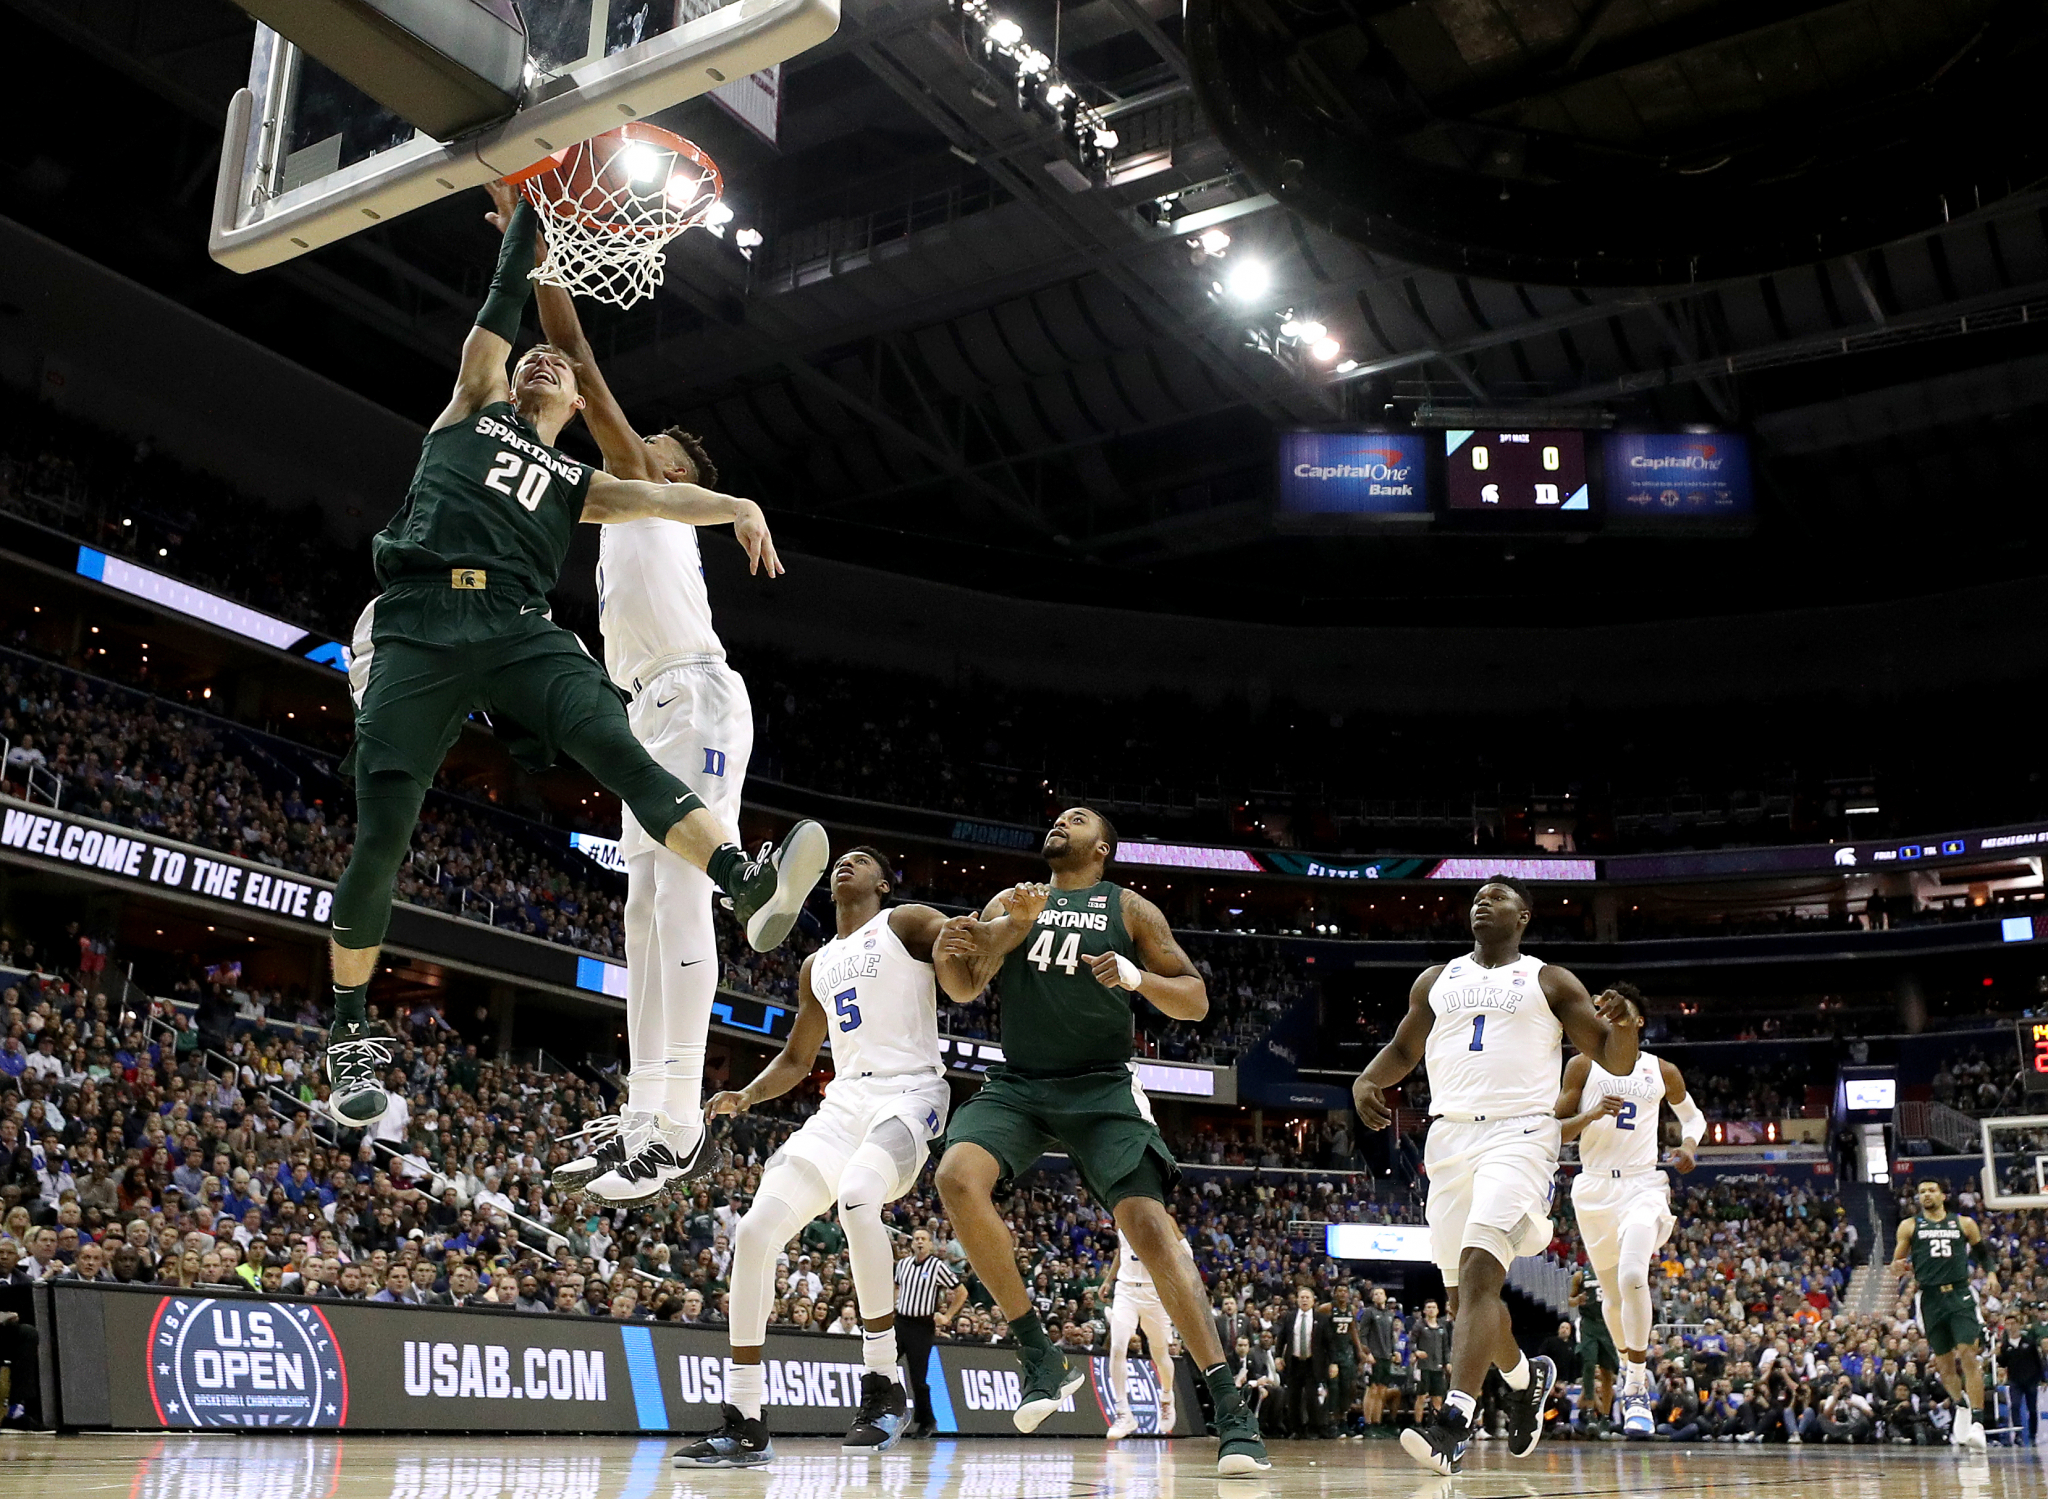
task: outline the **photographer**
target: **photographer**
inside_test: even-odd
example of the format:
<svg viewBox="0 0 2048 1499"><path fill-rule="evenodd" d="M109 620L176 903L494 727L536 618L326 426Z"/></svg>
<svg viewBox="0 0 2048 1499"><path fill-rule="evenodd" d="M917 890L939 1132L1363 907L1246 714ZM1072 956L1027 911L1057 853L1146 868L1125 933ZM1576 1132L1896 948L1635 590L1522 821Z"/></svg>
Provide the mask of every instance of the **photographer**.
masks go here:
<svg viewBox="0 0 2048 1499"><path fill-rule="evenodd" d="M1700 1418L1700 1402L1688 1387L1684 1376L1675 1373L1666 1376L1654 1410L1656 1435L1675 1442L1690 1442L1700 1440L1704 1431Z"/></svg>
<svg viewBox="0 0 2048 1499"><path fill-rule="evenodd" d="M1855 1389L1853 1381L1846 1373L1837 1377L1821 1406L1819 1426L1823 1441L1839 1443L1860 1443L1870 1441L1875 1431L1875 1410L1868 1398Z"/></svg>

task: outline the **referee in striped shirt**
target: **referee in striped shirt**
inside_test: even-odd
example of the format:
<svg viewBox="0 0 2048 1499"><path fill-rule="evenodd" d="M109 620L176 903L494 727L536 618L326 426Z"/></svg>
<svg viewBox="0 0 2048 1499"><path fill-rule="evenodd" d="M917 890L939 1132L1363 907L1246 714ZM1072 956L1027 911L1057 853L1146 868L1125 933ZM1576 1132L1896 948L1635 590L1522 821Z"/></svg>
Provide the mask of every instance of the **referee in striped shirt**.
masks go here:
<svg viewBox="0 0 2048 1499"><path fill-rule="evenodd" d="M899 1349L909 1371L914 1403L914 1423L907 1435L914 1438L930 1438L935 1430L928 1376L940 1295L948 1296L943 1315L949 1324L966 1300L966 1290L945 1260L934 1253L930 1232L919 1228L911 1236L912 1254L896 1262L894 1273L896 1292L896 1327Z"/></svg>

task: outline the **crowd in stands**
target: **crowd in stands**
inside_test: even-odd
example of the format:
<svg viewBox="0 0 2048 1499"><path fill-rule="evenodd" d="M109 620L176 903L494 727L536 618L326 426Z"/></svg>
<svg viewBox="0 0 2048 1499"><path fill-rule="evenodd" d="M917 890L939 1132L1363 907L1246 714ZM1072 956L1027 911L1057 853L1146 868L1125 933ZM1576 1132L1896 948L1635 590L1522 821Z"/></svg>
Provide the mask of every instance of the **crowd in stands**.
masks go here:
<svg viewBox="0 0 2048 1499"><path fill-rule="evenodd" d="M818 666L747 646L734 659L750 681L758 719L754 774L851 796L1037 825L1051 802L1087 801L1113 813L1128 833L1329 850L1416 852L1455 847L1535 849L1540 824L1557 822L1582 853L1812 840L1848 833L1847 801L1815 754L1684 709L1669 729L1643 719L1624 734L1564 707L1543 737L1511 746L1450 717L1369 720L1308 710L1281 695L1208 704L1167 692L1103 703L1073 692L1028 691L968 677L945 684L910 673ZM0 438L0 508L342 639L373 587L366 546L339 543L316 510L283 511L36 400L16 400L18 418ZM2002 822L2040 813L2044 779L2030 760L2005 775L1954 776L1946 760L1924 767L1903 757L1880 775L1859 764L1854 776L1883 785L1883 815L1861 819L1857 837ZM1694 747L1690 760L1643 753L1635 740ZM1118 727L1113 738L1072 728L1106 714ZM582 617L564 600L561 619Z"/></svg>

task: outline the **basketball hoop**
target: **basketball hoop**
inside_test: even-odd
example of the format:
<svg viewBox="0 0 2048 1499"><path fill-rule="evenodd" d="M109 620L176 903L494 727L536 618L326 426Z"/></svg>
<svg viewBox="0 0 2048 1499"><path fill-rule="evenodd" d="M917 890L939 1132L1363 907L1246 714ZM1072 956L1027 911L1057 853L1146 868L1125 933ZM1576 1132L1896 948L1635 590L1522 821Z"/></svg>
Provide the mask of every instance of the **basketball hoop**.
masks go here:
<svg viewBox="0 0 2048 1499"><path fill-rule="evenodd" d="M665 246L678 235L721 214L722 177L713 160L692 142L657 126L634 121L569 147L506 180L521 190L535 207L546 243L546 256L533 274L533 279L623 307L651 294L662 279Z"/></svg>

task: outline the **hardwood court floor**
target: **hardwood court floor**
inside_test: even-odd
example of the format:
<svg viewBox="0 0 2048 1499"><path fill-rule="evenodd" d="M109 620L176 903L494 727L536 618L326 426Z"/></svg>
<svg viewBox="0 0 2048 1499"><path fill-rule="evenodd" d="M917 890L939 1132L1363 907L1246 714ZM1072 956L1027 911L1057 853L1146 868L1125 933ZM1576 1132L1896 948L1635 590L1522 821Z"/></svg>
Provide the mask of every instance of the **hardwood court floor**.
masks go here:
<svg viewBox="0 0 2048 1499"><path fill-rule="evenodd" d="M200 1436L19 1436L0 1439L0 1499L453 1499L1025 1499L1569 1499L1936 1499L2048 1499L2048 1472L2032 1450L1993 1449L1988 1460L1965 1461L1945 1450L1547 1443L1526 1463L1482 1449L1458 1479L1436 1479L1408 1461L1393 1442L1275 1444L1273 1471L1253 1480L1218 1480L1211 1443L962 1440L915 1444L873 1460L845 1458L826 1440L778 1441L778 1461L761 1471L680 1471L668 1462L673 1442L609 1438L325 1437L220 1434Z"/></svg>

